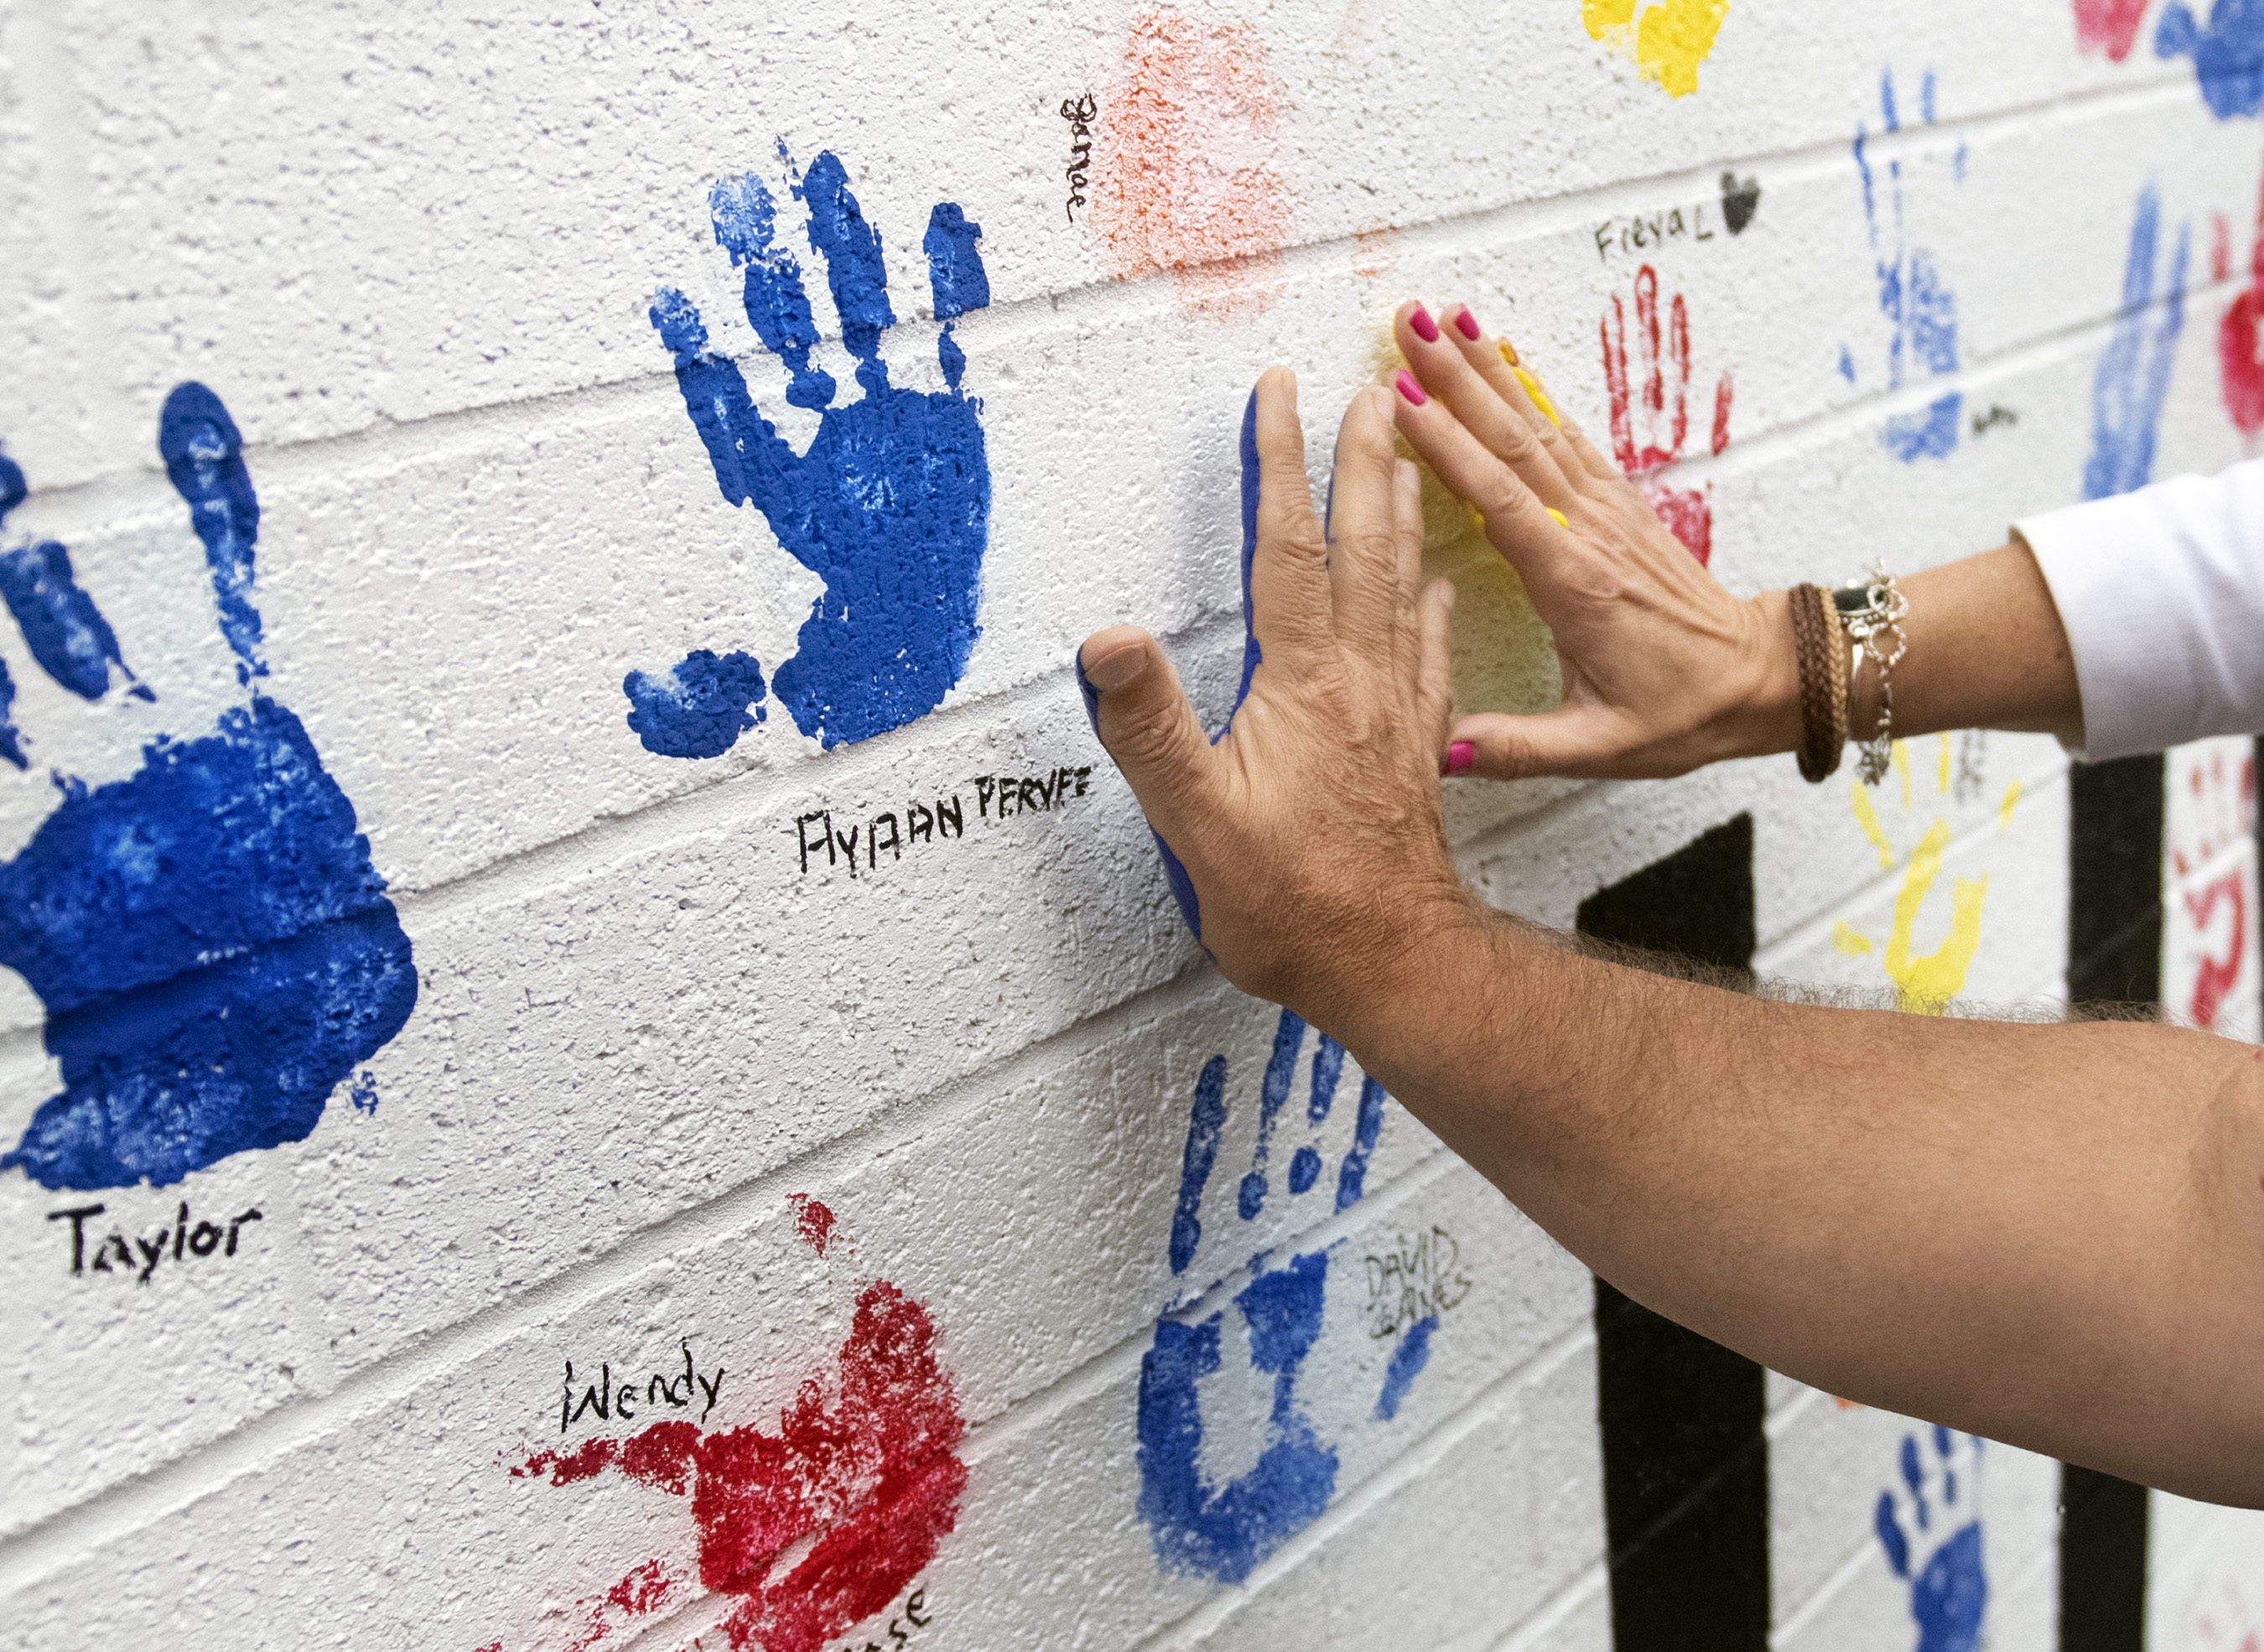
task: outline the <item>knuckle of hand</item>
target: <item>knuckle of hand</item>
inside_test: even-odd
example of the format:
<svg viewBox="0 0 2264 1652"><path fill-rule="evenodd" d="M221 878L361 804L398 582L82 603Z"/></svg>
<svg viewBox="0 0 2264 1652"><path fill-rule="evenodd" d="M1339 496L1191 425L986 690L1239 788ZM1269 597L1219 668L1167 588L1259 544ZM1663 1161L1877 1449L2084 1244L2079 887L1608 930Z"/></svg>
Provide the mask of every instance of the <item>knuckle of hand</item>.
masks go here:
<svg viewBox="0 0 2264 1652"><path fill-rule="evenodd" d="M1336 543L1352 561L1366 563L1390 564L1397 562L1399 548L1397 535L1386 529L1364 529L1339 536Z"/></svg>
<svg viewBox="0 0 2264 1652"><path fill-rule="evenodd" d="M1506 470L1497 470L1488 474L1475 490L1472 503L1489 523L1498 521L1506 524L1522 515L1527 508L1529 494L1522 482Z"/></svg>
<svg viewBox="0 0 2264 1652"><path fill-rule="evenodd" d="M1170 754L1179 743L1180 719L1177 706L1143 706L1121 714L1114 720L1110 743L1114 753L1137 762L1151 762Z"/></svg>

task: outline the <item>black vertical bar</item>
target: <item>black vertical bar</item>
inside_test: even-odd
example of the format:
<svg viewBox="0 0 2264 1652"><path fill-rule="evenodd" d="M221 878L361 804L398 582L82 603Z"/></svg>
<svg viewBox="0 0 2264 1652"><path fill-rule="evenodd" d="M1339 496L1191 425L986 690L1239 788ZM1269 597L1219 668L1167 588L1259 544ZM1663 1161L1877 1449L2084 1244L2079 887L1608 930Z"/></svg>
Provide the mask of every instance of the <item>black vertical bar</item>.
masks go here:
<svg viewBox="0 0 2264 1652"><path fill-rule="evenodd" d="M2155 1004L2160 996L2166 758L2153 756L2072 766L2068 981L2070 999L2077 1004ZM2061 1475L2059 1565L2059 1645L2062 1652L2143 1652L2149 1527L2146 1489L2098 1471L2064 1464Z"/></svg>
<svg viewBox="0 0 2264 1652"><path fill-rule="evenodd" d="M2070 880L2068 976L2071 1000L2078 1004L2155 1004L2160 997L2165 757L2152 755L2094 764L2078 763L2071 768Z"/></svg>
<svg viewBox="0 0 2264 1652"><path fill-rule="evenodd" d="M1760 1366L1644 1308L1599 1279L1595 1283L1600 1419L1614 1636L1617 1652L1767 1652L1770 1624L1770 1567L1765 1375ZM1756 946L1751 815L1743 815L1581 903L1576 926L1590 936L1749 972Z"/></svg>

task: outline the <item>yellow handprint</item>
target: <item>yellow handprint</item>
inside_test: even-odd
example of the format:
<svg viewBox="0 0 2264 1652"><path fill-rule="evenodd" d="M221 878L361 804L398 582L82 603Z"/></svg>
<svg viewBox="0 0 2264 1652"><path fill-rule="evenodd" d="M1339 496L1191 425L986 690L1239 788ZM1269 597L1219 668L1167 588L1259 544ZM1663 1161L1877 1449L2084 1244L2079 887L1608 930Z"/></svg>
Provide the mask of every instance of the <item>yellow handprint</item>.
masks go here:
<svg viewBox="0 0 2264 1652"><path fill-rule="evenodd" d="M1637 0L1582 0L1582 20L1592 39L1605 42L1610 49L1634 59L1643 77L1658 82L1671 96L1679 98L1698 90L1697 65L1709 55L1729 9L1729 0L1665 0L1648 5L1638 22L1636 17Z"/></svg>
<svg viewBox="0 0 2264 1652"><path fill-rule="evenodd" d="M1953 830L1948 815L1937 813L1907 859L1882 964L1897 991L1898 1008L1909 1013L1940 1014L1963 989L1967 970L1977 949L1989 878L1954 880L1948 935L1932 953L1914 957L1912 941L1919 914L1940 873ZM1896 851L1867 788L1858 783L1851 787L1855 818L1879 856L1882 871L1892 871L1898 863ZM1891 748L1905 820L1912 815L1912 767L1908 742L1897 741ZM1847 956L1868 956L1876 950L1873 941L1841 920L1833 924L1833 946ZM1941 802L1952 793L1951 741L1947 734L1940 735L1935 780ZM2021 786L2016 779L2008 784L1999 808L1999 833L2008 830Z"/></svg>

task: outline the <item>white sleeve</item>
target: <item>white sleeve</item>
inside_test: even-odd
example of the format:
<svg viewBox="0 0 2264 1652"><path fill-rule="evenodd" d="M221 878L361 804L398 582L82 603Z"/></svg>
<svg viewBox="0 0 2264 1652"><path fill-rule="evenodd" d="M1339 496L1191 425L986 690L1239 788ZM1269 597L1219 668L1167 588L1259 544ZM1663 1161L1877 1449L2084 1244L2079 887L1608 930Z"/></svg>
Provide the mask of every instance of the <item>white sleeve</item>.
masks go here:
<svg viewBox="0 0 2264 1652"><path fill-rule="evenodd" d="M2050 511L2014 524L2039 562L2070 641L2084 714L2086 758L2095 761L2159 750L2207 735L2264 733L2264 459L2235 465L2213 478L2184 475L2120 496Z"/></svg>

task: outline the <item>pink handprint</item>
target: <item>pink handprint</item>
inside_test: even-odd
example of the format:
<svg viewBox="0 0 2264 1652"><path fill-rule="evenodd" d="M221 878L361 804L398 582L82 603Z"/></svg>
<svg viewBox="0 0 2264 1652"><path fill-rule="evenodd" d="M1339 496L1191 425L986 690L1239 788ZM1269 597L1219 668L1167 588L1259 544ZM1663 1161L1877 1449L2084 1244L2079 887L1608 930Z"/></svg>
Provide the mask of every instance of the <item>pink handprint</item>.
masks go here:
<svg viewBox="0 0 2264 1652"><path fill-rule="evenodd" d="M1687 308L1680 293L1672 299L1666 337L1662 342L1657 271L1647 264L1639 270L1635 285L1636 335L1639 357L1639 380L1630 380L1625 311L1622 297L1615 293L1600 327L1615 456L1619 467L1643 489L1658 516L1702 566L1710 560L1710 489L1669 487L1658 475L1681 459L1689 426L1686 396L1692 370ZM1710 450L1718 455L1727 446L1733 392L1731 377L1725 371L1716 388ZM1635 428L1639 420L1644 430L1641 446Z"/></svg>

